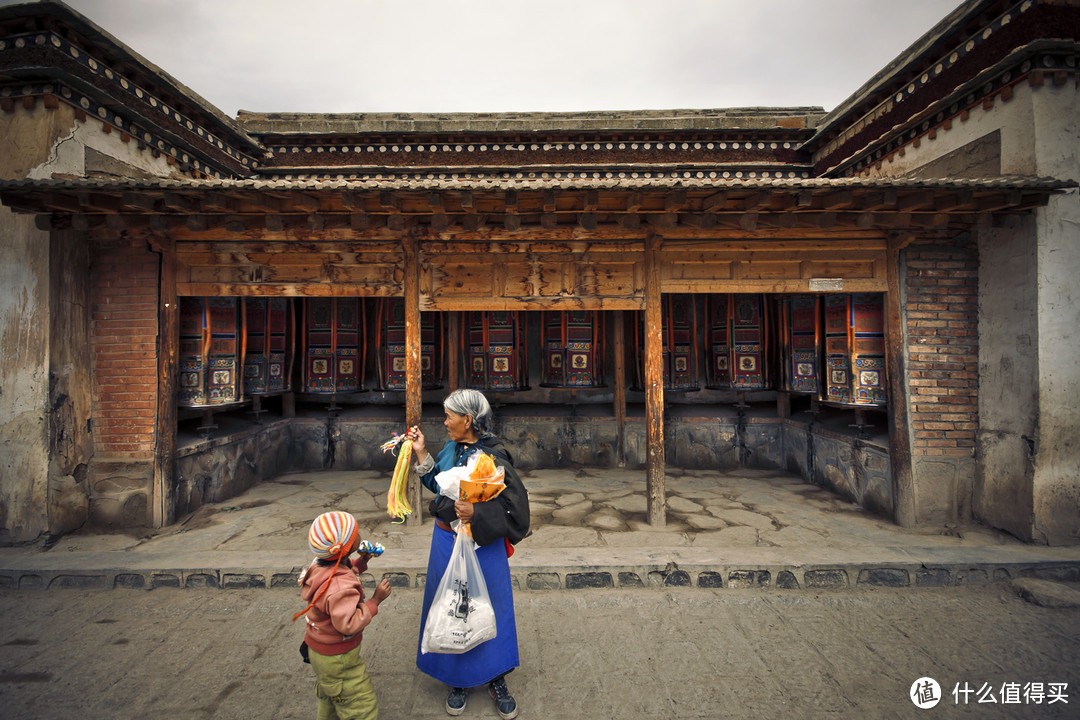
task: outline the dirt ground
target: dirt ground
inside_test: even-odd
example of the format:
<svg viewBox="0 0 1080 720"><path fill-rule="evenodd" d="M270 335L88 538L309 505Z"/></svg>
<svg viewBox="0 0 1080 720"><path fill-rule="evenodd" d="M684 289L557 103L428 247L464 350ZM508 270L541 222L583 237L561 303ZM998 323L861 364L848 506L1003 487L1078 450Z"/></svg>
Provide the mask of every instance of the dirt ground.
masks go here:
<svg viewBox="0 0 1080 720"><path fill-rule="evenodd" d="M1004 583L983 587L780 591L690 588L522 591L516 597L521 667L507 679L524 718L980 718L1080 718L1080 609L1049 609L1023 602ZM315 715L311 671L297 653L303 627L288 620L303 605L291 589L213 590L159 588L151 591L0 591L0 707L10 720L58 720L62 718L301 718ZM414 664L421 590L397 588L365 635L363 648L385 718L445 718L445 688L417 671ZM939 705L926 711L908 698L914 682L928 676L940 684ZM486 692L475 690L463 717L498 718Z"/></svg>

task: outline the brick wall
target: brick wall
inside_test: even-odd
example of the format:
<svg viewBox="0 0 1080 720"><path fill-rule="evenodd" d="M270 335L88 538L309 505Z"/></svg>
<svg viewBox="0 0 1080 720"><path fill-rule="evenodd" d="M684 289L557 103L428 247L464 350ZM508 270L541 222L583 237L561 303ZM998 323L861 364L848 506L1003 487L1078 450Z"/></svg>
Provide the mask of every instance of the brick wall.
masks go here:
<svg viewBox="0 0 1080 720"><path fill-rule="evenodd" d="M978 398L977 253L974 243L963 236L955 245L913 245L908 248L906 266L906 328L908 339L909 408L913 435L913 455L972 457L978 420Z"/></svg>
<svg viewBox="0 0 1080 720"><path fill-rule="evenodd" d="M158 385L156 345L158 316L158 256L149 250L144 241L119 240L99 243L91 262L91 358L94 381L93 416L95 453L113 457L146 458L153 455L157 389Z"/></svg>

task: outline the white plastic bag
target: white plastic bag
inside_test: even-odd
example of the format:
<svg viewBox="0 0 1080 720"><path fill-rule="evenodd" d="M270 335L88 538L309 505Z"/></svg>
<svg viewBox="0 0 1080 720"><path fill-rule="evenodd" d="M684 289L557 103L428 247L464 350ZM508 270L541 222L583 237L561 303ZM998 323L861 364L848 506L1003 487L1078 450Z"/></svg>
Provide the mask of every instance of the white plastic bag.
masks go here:
<svg viewBox="0 0 1080 720"><path fill-rule="evenodd" d="M496 624L494 612L473 543L459 527L447 568L437 588L428 613L421 643L421 652L455 654L463 653L496 636Z"/></svg>

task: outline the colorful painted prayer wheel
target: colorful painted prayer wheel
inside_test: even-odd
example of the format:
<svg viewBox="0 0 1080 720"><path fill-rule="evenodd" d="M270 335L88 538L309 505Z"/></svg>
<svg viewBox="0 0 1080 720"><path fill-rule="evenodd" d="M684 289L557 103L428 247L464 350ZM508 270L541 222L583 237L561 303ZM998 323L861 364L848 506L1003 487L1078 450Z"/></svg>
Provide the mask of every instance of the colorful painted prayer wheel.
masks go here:
<svg viewBox="0 0 1080 720"><path fill-rule="evenodd" d="M381 298L378 307L378 334L376 342L380 388L386 390L406 390L406 337L405 304L403 298ZM443 314L422 311L420 327L421 355L421 380L423 389L433 389L443 386L444 380L443 357L446 333Z"/></svg>
<svg viewBox="0 0 1080 720"><path fill-rule="evenodd" d="M543 351L544 355L541 386L557 388L585 388L602 387L604 383L603 358L603 341L604 331L603 314L595 311L572 310L546 312L542 313Z"/></svg>
<svg viewBox="0 0 1080 720"><path fill-rule="evenodd" d="M270 396L290 391L295 350L296 328L292 298L250 298L243 301L246 323L247 344L244 360L244 386L246 394L254 396Z"/></svg>
<svg viewBox="0 0 1080 720"><path fill-rule="evenodd" d="M504 391L528 388L527 367L525 360L525 337L526 333L524 313L509 311L470 311L465 313L462 329L463 338L462 346L466 354L466 387L482 390Z"/></svg>
<svg viewBox="0 0 1080 720"><path fill-rule="evenodd" d="M179 301L179 340L178 357L179 371L178 406L189 408L215 408L241 403L243 396L240 373L244 357L242 315L238 299L233 297L181 297Z"/></svg>
<svg viewBox="0 0 1080 720"><path fill-rule="evenodd" d="M303 392L324 395L357 392L363 390L366 349L366 319L363 312L362 300L358 298L304 298L303 303L304 333L303 354Z"/></svg>
<svg viewBox="0 0 1080 720"><path fill-rule="evenodd" d="M770 367L770 332L773 332L765 296L761 294L714 294L709 296L709 314L708 341L709 370L708 387L744 391L766 390L774 388Z"/></svg>

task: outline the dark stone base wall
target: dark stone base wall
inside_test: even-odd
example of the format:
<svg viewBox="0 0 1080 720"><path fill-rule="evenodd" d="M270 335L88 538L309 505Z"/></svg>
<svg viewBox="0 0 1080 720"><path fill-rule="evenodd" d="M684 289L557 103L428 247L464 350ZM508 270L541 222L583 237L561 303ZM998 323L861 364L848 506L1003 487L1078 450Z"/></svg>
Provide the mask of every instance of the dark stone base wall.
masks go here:
<svg viewBox="0 0 1080 720"><path fill-rule="evenodd" d="M206 502L222 502L242 493L258 482L298 469L292 450L293 429L289 420L279 420L224 434L220 437L200 441L181 447L177 454L175 501L175 518L194 511Z"/></svg>
<svg viewBox="0 0 1080 720"><path fill-rule="evenodd" d="M666 462L669 466L688 469L732 469L736 468L781 469L796 473L809 482L828 488L874 512L892 518L893 498L887 447L810 423L780 418L682 417L668 420L665 425ZM286 419L224 434L219 439L203 440L182 446L177 461L176 517L180 517L207 502L221 502L239 494L258 481L294 471L381 469L391 473L396 457L381 453L379 445L401 430L399 420L370 418L309 417ZM613 418L513 417L500 420L496 429L515 457L515 464L522 469L582 466L617 467L617 425ZM645 423L636 417L625 424L625 467L640 468L645 464ZM442 423L425 421L421 427L436 452L446 440Z"/></svg>

